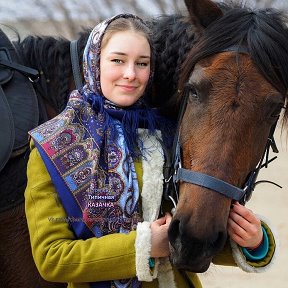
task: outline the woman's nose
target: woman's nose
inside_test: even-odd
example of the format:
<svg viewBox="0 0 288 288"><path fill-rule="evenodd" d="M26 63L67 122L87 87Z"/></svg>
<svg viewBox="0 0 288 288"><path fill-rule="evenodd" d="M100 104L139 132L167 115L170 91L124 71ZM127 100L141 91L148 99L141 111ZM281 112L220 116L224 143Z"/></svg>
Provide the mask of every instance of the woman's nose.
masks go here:
<svg viewBox="0 0 288 288"><path fill-rule="evenodd" d="M134 65L130 64L126 66L124 72L123 77L126 79L132 80L136 78L136 73L134 64L132 64Z"/></svg>

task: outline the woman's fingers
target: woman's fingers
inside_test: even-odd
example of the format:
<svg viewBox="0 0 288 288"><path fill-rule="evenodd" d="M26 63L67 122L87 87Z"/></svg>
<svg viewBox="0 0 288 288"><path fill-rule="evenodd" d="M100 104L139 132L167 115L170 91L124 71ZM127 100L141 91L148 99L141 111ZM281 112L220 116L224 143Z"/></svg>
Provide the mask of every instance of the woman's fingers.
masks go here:
<svg viewBox="0 0 288 288"><path fill-rule="evenodd" d="M227 226L227 230L230 237L238 244L243 247L254 247L261 243L263 237L263 233L261 225L261 222L253 212L246 207L241 205L236 202L232 207L230 212Z"/></svg>

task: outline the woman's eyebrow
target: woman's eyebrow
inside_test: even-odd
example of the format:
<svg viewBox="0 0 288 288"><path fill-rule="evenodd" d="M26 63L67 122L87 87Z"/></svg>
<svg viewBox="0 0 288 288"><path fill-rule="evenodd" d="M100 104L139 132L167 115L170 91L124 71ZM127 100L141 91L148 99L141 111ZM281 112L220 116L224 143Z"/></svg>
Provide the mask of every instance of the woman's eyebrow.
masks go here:
<svg viewBox="0 0 288 288"><path fill-rule="evenodd" d="M114 54L124 56L125 56L129 55L123 52L113 51L108 54ZM151 57L148 55L142 55L138 57L141 58L146 58L150 59Z"/></svg>

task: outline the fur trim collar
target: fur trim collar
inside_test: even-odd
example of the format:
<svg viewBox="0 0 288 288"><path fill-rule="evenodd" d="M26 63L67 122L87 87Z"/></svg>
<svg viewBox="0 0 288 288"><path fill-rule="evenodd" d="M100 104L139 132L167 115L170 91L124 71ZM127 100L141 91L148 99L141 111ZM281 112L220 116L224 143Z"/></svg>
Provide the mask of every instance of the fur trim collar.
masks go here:
<svg viewBox="0 0 288 288"><path fill-rule="evenodd" d="M143 174L143 185L141 194L142 200L142 204L144 223L138 223L137 230L137 234L135 246L136 250L136 270L138 279L144 281L151 281L157 277L158 279L160 288L176 288L172 267L168 258L161 259L161 261L156 260L156 265L152 274L147 261L149 257L151 248L151 236L150 223L157 219L160 209L163 190L163 176L164 154L160 143L157 139L161 139L160 132L154 137L149 136L142 128L139 132L140 137L141 137L145 153L142 160Z"/></svg>

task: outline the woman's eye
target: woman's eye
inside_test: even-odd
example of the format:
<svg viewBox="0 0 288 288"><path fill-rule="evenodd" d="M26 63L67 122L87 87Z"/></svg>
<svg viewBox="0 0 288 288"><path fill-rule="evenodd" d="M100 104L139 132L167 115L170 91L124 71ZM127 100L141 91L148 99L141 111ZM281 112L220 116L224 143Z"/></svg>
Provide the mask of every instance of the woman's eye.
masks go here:
<svg viewBox="0 0 288 288"><path fill-rule="evenodd" d="M144 62L141 62L137 63L137 65L143 67L147 67L148 65L148 63Z"/></svg>
<svg viewBox="0 0 288 288"><path fill-rule="evenodd" d="M119 64L123 62L122 60L118 59L112 59L111 61L116 63L120 63Z"/></svg>

